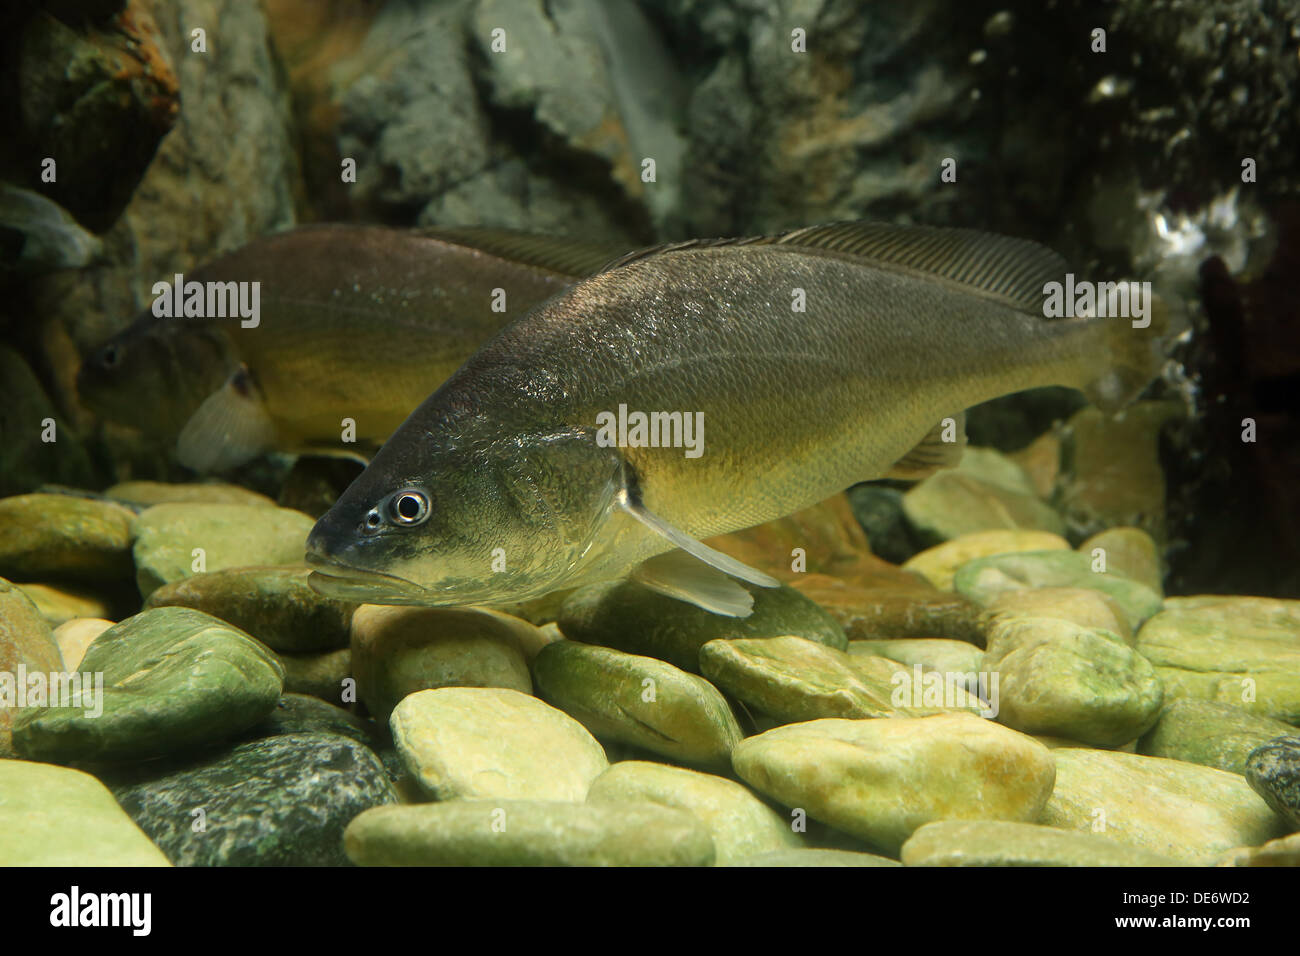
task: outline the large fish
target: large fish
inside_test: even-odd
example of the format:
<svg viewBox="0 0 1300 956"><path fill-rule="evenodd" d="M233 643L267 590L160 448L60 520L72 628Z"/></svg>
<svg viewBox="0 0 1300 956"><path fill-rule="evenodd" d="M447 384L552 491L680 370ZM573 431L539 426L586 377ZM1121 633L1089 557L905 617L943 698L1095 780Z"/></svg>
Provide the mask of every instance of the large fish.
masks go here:
<svg viewBox="0 0 1300 956"><path fill-rule="evenodd" d="M258 315L255 322L236 314L187 317L155 316L152 304L131 325L96 349L84 362L76 384L85 404L97 414L166 440L176 439L178 460L199 471L223 471L269 450L372 453L419 403L497 331L535 305L622 253L591 243L480 228L422 231L353 225L304 226L258 239L184 277L184 284L258 282ZM354 422L354 441L345 441L344 418Z"/></svg>
<svg viewBox="0 0 1300 956"><path fill-rule="evenodd" d="M489 342L412 414L317 525L307 541L314 588L324 593L373 603L459 605L516 602L563 588L635 574L648 586L721 614L748 615L753 596L732 578L770 587L774 580L700 543L700 539L786 516L862 480L891 476L918 478L960 458L964 408L1037 385L1072 385L1111 410L1133 398L1159 369L1158 322L1143 330L1124 318L1045 319L1045 285L1065 278L1066 266L1056 254L1033 243L968 231L847 223L754 240L691 242L634 255L543 304ZM681 412L654 425L659 447L645 447L633 413Z"/></svg>

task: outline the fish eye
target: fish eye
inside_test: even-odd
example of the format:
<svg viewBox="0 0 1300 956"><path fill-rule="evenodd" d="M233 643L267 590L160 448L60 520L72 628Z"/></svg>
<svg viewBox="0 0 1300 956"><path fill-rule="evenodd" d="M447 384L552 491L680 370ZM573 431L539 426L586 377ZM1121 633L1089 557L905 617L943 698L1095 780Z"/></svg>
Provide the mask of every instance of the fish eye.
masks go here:
<svg viewBox="0 0 1300 956"><path fill-rule="evenodd" d="M106 347L101 351L100 358L100 363L104 368L109 369L116 367L120 360L121 356L121 349L116 345L111 345Z"/></svg>
<svg viewBox="0 0 1300 956"><path fill-rule="evenodd" d="M389 512L394 523L405 526L415 526L426 520L429 514L429 501L427 496L421 491L414 489L408 489L397 493L391 499L389 505Z"/></svg>

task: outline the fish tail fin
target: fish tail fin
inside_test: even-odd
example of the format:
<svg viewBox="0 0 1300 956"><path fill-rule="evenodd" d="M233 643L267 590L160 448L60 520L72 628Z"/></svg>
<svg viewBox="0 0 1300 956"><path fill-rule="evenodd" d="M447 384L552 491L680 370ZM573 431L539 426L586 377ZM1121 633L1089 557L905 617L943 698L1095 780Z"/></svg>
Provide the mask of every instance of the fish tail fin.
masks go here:
<svg viewBox="0 0 1300 956"><path fill-rule="evenodd" d="M1166 301L1153 294L1149 299L1148 315L1140 319L1101 318L1086 320L1097 325L1103 345L1098 352L1101 363L1095 374L1082 388L1088 400L1108 414L1114 414L1133 402L1160 373L1165 361L1165 340L1170 327L1170 311Z"/></svg>

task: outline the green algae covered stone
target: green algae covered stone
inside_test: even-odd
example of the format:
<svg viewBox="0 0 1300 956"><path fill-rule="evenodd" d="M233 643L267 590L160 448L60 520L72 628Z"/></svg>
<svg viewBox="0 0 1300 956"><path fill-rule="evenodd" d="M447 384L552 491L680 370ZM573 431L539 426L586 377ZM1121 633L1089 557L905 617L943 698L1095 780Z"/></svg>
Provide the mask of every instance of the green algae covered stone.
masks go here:
<svg viewBox="0 0 1300 956"><path fill-rule="evenodd" d="M1205 595L1169 598L1163 611L1146 623L1138 634L1137 649L1153 663L1170 697L1191 697L1240 707L1251 713L1300 724L1300 601L1257 597Z"/></svg>
<svg viewBox="0 0 1300 956"><path fill-rule="evenodd" d="M1004 554L975 559L962 566L954 577L955 590L987 606L1004 592L1021 588L1052 587L1091 588L1105 593L1116 601L1125 614L1128 626L1135 630L1162 607L1162 596L1148 586L1112 571L1095 571L1093 559L1089 555L1072 551L1050 550Z"/></svg>
<svg viewBox="0 0 1300 956"><path fill-rule="evenodd" d="M1257 845L1283 833L1283 822L1239 775L1191 763L1128 753L1080 748L1063 748L1052 751L1056 761L1056 785L1038 822L1063 829L1098 832L1127 845L1176 859L1185 864L1207 865L1233 847Z"/></svg>
<svg viewBox="0 0 1300 956"><path fill-rule="evenodd" d="M803 847L803 841L793 830L791 821L782 817L744 786L722 777L652 762L628 760L614 764L592 783L587 803L629 803L648 802L689 811L701 820L709 831L716 851L716 865L728 865L738 860L761 853Z"/></svg>
<svg viewBox="0 0 1300 956"><path fill-rule="evenodd" d="M1180 861L1119 842L1098 834L1064 830L1031 823L1003 821L969 821L945 820L926 824L918 829L903 846L900 857L906 866L1069 866L1073 867L1180 866Z"/></svg>
<svg viewBox="0 0 1300 956"><path fill-rule="evenodd" d="M270 649L238 629L205 613L186 608L158 608L138 614L105 631L90 645L78 669L82 673L103 673L102 701L90 703L83 696L82 707L26 708L14 725L14 747L27 758L59 763L135 761L184 752L231 737L252 727L271 712L282 691L283 669ZM92 717L96 705L103 711Z"/></svg>
<svg viewBox="0 0 1300 956"><path fill-rule="evenodd" d="M20 702L18 680L20 666L28 673L36 672L46 675L63 670L60 652L49 625L36 606L20 587L0 578L0 758L13 756L12 723L21 712L17 707Z"/></svg>
<svg viewBox="0 0 1300 956"><path fill-rule="evenodd" d="M197 503L167 503L154 506L137 515L131 527L135 535L133 550L137 584L142 597L147 597L160 586L197 574L237 567L290 564L303 561L306 539L315 523L309 516L295 510L252 505Z"/></svg>
<svg viewBox="0 0 1300 956"><path fill-rule="evenodd" d="M1189 698L1178 698L1166 704L1157 723L1138 743L1137 751L1145 755L1185 761L1244 775L1247 758L1254 749L1277 737L1294 732L1295 728L1283 722L1254 714L1236 706Z"/></svg>
<svg viewBox="0 0 1300 956"><path fill-rule="evenodd" d="M938 589L952 590L954 573L963 565L974 559L998 554L1059 549L1069 550L1069 542L1059 535L1044 531L1009 529L998 529L967 533L920 552L903 564L904 569L920 574Z"/></svg>
<svg viewBox="0 0 1300 956"><path fill-rule="evenodd" d="M1001 617L991 627L984 669L1000 674L998 721L1026 733L1060 736L1102 747L1119 746L1137 738L1156 722L1163 699L1162 685L1150 664L1117 634L1096 628L1083 627L1061 618Z"/></svg>
<svg viewBox="0 0 1300 956"><path fill-rule="evenodd" d="M714 848L706 827L692 813L651 803L589 804L536 800L457 800L445 803L382 807L366 811L351 822L345 834L345 850L354 863L366 866L706 866L714 862Z"/></svg>
<svg viewBox="0 0 1300 956"><path fill-rule="evenodd" d="M899 710L890 704L890 691L861 679L848 653L796 637L710 641L700 651L701 668L707 677L730 694L779 722L785 723L835 717L860 718L892 716Z"/></svg>
<svg viewBox="0 0 1300 956"><path fill-rule="evenodd" d="M733 861L725 865L739 867L897 867L902 865L899 861L874 854L834 849L805 848L771 851Z"/></svg>
<svg viewBox="0 0 1300 956"><path fill-rule="evenodd" d="M150 594L145 602L145 608L172 606L188 607L208 613L238 627L277 651L300 653L338 649L348 645L350 624L356 605L327 598L312 590L308 583L311 568L298 564L233 568L193 575L161 586Z"/></svg>
<svg viewBox="0 0 1300 956"><path fill-rule="evenodd" d="M391 714L390 727L404 766L424 793L436 800L487 798L583 801L592 781L609 766L603 748L578 721L534 697L510 689L449 687L420 691L403 699Z"/></svg>
<svg viewBox="0 0 1300 956"><path fill-rule="evenodd" d="M545 646L534 661L535 682L542 697L582 723L596 737L636 746L674 760L697 765L730 767L730 751L743 737L735 716L719 690L703 678L656 659L563 639Z"/></svg>
<svg viewBox="0 0 1300 956"><path fill-rule="evenodd" d="M169 483L144 480L133 480L116 484L103 491L104 497L142 507L148 507L159 504L172 503L235 504L274 507L277 503L267 496L240 486L216 482Z"/></svg>
<svg viewBox="0 0 1300 956"><path fill-rule="evenodd" d="M848 652L851 658L883 657L907 667L921 667L925 670L935 670L946 673L970 675L981 671L984 653L981 648L967 642L940 638L899 638L886 640L855 640L850 642Z"/></svg>
<svg viewBox="0 0 1300 956"><path fill-rule="evenodd" d="M967 535L992 530L1015 530L1043 532L1060 536L1066 533L1066 525L1057 512L1034 494L1027 494L956 471L945 470L932 475L903 495L903 512L924 542L952 540Z"/></svg>
<svg viewBox="0 0 1300 956"><path fill-rule="evenodd" d="M406 696L421 690L453 686L508 688L527 694L533 690L525 649L543 641L538 628L528 622L494 610L471 608L361 605L353 616L350 641L352 671L358 696L377 720L386 722L397 704Z"/></svg>
<svg viewBox="0 0 1300 956"><path fill-rule="evenodd" d="M20 580L51 579L94 581L130 579L133 512L115 503L61 494L34 493L0 499L0 575Z"/></svg>
<svg viewBox="0 0 1300 956"><path fill-rule="evenodd" d="M864 841L888 854L896 854L909 836L923 824L940 819L1003 819L1027 823L1037 820L1052 791L1055 771L1052 751L1030 737L970 714L944 714L930 717L853 720L827 719L783 726L744 740L733 753L734 770L748 785L789 807L805 809L809 816Z"/></svg>
<svg viewBox="0 0 1300 956"><path fill-rule="evenodd" d="M952 710L979 711L980 702L963 691L966 675L954 675L954 690L944 699L925 700L924 685L912 687L916 671L886 657L849 653L799 638L783 637L709 642L700 652L703 673L731 695L781 724L827 718L917 717Z"/></svg>
<svg viewBox="0 0 1300 956"><path fill-rule="evenodd" d="M93 776L77 770L49 764L10 759L0 761L0 866L80 867L93 866L111 867L168 866L168 860L122 809L106 786Z"/></svg>

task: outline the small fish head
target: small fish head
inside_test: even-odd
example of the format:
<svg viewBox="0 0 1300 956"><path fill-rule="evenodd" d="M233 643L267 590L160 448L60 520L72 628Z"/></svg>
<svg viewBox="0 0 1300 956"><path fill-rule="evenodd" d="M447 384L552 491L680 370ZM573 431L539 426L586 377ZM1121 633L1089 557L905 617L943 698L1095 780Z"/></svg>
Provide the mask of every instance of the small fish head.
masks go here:
<svg viewBox="0 0 1300 956"><path fill-rule="evenodd" d="M593 440L555 441L554 436L486 443L443 444L432 453L427 451L431 436L418 428L407 441L407 426L403 426L314 528L308 540L307 561L317 569L310 582L317 591L330 596L369 603L462 606L519 602L565 586L565 577L589 545L613 499L615 471L607 449L597 449ZM423 445L422 467L411 467L406 452Z"/></svg>
<svg viewBox="0 0 1300 956"><path fill-rule="evenodd" d="M137 427L157 437L175 435L208 395L220 387L229 373L231 360L224 342L193 329L193 319L156 319L146 313L140 320L108 339L84 358L76 379L78 393L85 405L102 418Z"/></svg>

